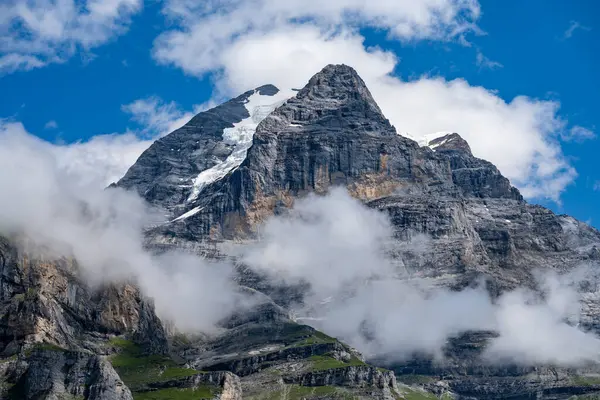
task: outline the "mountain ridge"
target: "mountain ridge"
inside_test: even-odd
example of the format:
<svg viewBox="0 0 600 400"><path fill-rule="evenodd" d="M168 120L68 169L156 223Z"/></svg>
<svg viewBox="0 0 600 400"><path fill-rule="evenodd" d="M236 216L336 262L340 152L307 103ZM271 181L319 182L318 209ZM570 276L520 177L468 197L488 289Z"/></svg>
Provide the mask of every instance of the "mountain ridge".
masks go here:
<svg viewBox="0 0 600 400"><path fill-rule="evenodd" d="M134 285L107 285L101 289L89 287L79 275L76 261L40 259L20 249L14 241L0 241L0 280L2 291L0 394L27 399L72 397L97 400L163 398L178 396L230 399L297 398L458 398L462 399L517 398L564 398L587 393L600 393L598 365L558 366L544 363L489 365L480 356L497 334L485 331L465 332L446 338L443 362L425 353L406 359L366 359L346 342L346 337L334 338L318 326L320 320L303 317L313 327L299 323L293 309L311 295L305 283L291 284L271 279L227 249L228 244L257 244L263 224L276 216L285 216L298 204L314 195L324 196L341 187L370 212L378 212L390 221L390 264L402 272L401 279L419 279L451 293L477 286L484 278L486 292L493 301L518 288L540 289L534 273L538 270L565 272L585 263L596 265L600 258L600 232L574 219L528 203L492 163L473 157L468 144L456 132L433 139L425 146L398 134L380 110L358 73L347 65L327 65L299 91L283 92L271 85L260 86L210 110L198 114L188 124L155 142L113 187L129 190L169 213L166 223L145 231L146 245L155 254L177 249L214 260L231 259L235 265L233 277L238 290L257 300L253 306L222 318L215 333L184 334L157 317L151 299L146 299ZM599 330L600 304L593 281L582 290L580 326L594 333ZM225 162L237 150L247 151L199 189L196 197L192 196L196 178ZM361 335L369 340L376 326L361 323ZM227 140L227 134L248 134L244 141ZM60 367L44 372L51 359ZM319 307L339 299L320 299ZM254 105L249 99L256 94L262 100ZM426 246L418 245L419 238L428 240Z"/></svg>

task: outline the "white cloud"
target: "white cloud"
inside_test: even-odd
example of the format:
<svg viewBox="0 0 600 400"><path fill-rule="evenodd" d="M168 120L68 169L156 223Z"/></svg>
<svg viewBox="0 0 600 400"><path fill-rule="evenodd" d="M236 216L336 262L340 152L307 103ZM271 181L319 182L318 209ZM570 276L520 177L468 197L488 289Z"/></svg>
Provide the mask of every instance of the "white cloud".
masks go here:
<svg viewBox="0 0 600 400"><path fill-rule="evenodd" d="M51 148L56 155L61 168L70 173L77 174L78 179L85 180L85 184L103 187L120 179L141 154L145 150L153 143L152 139L142 140L133 132L119 133L94 136L88 140L64 145L57 145Z"/></svg>
<svg viewBox="0 0 600 400"><path fill-rule="evenodd" d="M564 32L563 37L564 40L571 38L576 30L578 29L586 31L590 31L592 29L589 27L581 25L578 21L570 21L570 25L566 31Z"/></svg>
<svg viewBox="0 0 600 400"><path fill-rule="evenodd" d="M122 110L130 114L133 120L142 127L136 130L129 130L124 133L114 133L95 136L87 140L64 145L53 146L53 151L61 156L58 159L63 169L77 175L81 179L86 178L87 183L95 182L98 186L105 186L120 179L135 162L140 155L157 139L184 125L193 117L194 113L182 111L176 103L164 103L160 98L154 97L139 99L129 104L122 106Z"/></svg>
<svg viewBox="0 0 600 400"><path fill-rule="evenodd" d="M499 299L496 314L499 337L491 343L486 355L494 360L552 364L575 366L588 362L600 362L600 340L595 336L580 330L575 326L579 321L580 308L578 295L569 281L572 276L560 277L552 273L543 275L539 279L544 286L546 296L544 300L530 291L521 289L505 294Z"/></svg>
<svg viewBox="0 0 600 400"><path fill-rule="evenodd" d="M388 276L394 271L383 258L383 246L392 234L392 226L383 213L365 208L360 202L351 199L347 193L340 189L335 189L326 197L311 195L306 199L298 201L289 217L270 219L261 230L263 243L257 251L248 255L245 262L272 273L288 283L298 284L304 279L310 283L315 295L325 297L342 287L361 282L375 275L383 273Z"/></svg>
<svg viewBox="0 0 600 400"><path fill-rule="evenodd" d="M44 126L45 129L57 129L58 127L58 125L56 121L53 120L49 120Z"/></svg>
<svg viewBox="0 0 600 400"><path fill-rule="evenodd" d="M131 115L132 120L143 126L144 133L152 137L162 136L171 132L187 123L197 112L183 112L175 102L166 103L156 96L135 100L134 102L121 106L121 110ZM199 108L196 105L195 109Z"/></svg>
<svg viewBox="0 0 600 400"><path fill-rule="evenodd" d="M476 54L476 65L483 69L483 68L492 69L496 69L501 68L504 66L502 64L496 61L494 61L485 56L479 49Z"/></svg>
<svg viewBox="0 0 600 400"><path fill-rule="evenodd" d="M595 133L591 130L581 126L574 126L569 129L561 132L561 139L567 142L571 141L578 142L582 142L586 140L595 139Z"/></svg>
<svg viewBox="0 0 600 400"><path fill-rule="evenodd" d="M27 55L14 53L2 55L0 57L0 75L12 73L18 70L22 70L27 71L44 66L45 62L34 56Z"/></svg>
<svg viewBox="0 0 600 400"><path fill-rule="evenodd" d="M431 242L417 236L414 241L404 243L393 237L391 225L385 214L368 208L341 189L334 189L325 197L312 195L297 201L291 214L271 218L261 230L263 240L253 247L243 249L246 253L241 257L246 264L277 281L281 280L289 284L307 283L310 288L295 311L300 320L350 343L369 356L383 356L393 361L410 357L416 352L429 354L440 359L448 339L469 330L496 331L500 337L491 341L482 361L493 362L512 361L525 364L543 364L576 365L589 361L600 361L600 338L576 328L581 307L580 296L573 285L584 280L593 279L588 269L582 268L560 276L552 272L537 273L537 282L543 294L524 289L507 292L493 302L482 284L477 288L454 292L435 284L435 280L422 280L407 276L403 271L415 268L413 257L404 257L403 250L426 254L432 252ZM390 245L394 247L393 257L386 255L385 251Z"/></svg>
<svg viewBox="0 0 600 400"><path fill-rule="evenodd" d="M214 265L204 259L187 254L173 253L156 256L145 250L143 244L143 228L149 224L160 223L164 217L156 210L148 209L143 200L131 193L117 189L105 190L94 182L89 182L88 171L77 168L65 169L64 162L72 148L57 147L26 132L21 124L0 121L0 170L11 170L11 174L0 174L0 191L11 195L0 196L0 235L23 234L35 244L50 247L45 256L57 254L76 258L82 274L92 285L126 280L136 282L143 294L153 299L159 316L175 323L179 329L209 331L222 318L234 310L241 298L231 280L233 266L223 263Z"/></svg>
<svg viewBox="0 0 600 400"><path fill-rule="evenodd" d="M313 74L329 63L344 63L354 67L364 79L385 114L400 132L418 140L431 133L446 131L458 132L469 142L475 156L491 161L529 198L549 198L559 202L560 195L578 174L563 155L559 139L592 131L577 127L569 128L566 121L559 116L559 102L520 96L506 102L493 90L471 85L463 79L448 81L443 78L425 76L409 82L394 77L393 72L399 63L394 53L377 48L365 48L363 37L354 28L366 25L387 30L392 37L405 41L426 38L445 40L453 38L464 41L463 33L475 30L480 7L476 1L397 2L381 1L367 3L350 0L339 0L313 7L295 1L277 2L265 0L229 1L216 12L216 2L202 3L172 0L166 3L165 11L180 27L164 33L155 41L154 56L159 62L178 66L188 73L198 75L213 71L218 94L233 95L269 82L283 88L303 86ZM479 64L488 68L501 66L478 52Z"/></svg>
<svg viewBox="0 0 600 400"><path fill-rule="evenodd" d="M20 70L28 70L41 67L47 64L64 61L79 49L87 51L104 43L126 31L132 15L141 9L143 3L139 0L89 0L85 1L65 0L58 1L46 0L31 0L25 1L9 0L0 5L0 75Z"/></svg>
<svg viewBox="0 0 600 400"><path fill-rule="evenodd" d="M53 145L48 143L48 151L55 155L58 164L63 171L77 177L82 185L96 186L101 188L121 178L141 154L145 150L158 138L182 126L192 118L195 113L182 111L176 103L164 103L160 98L151 97L137 100L129 104L121 106L124 111L131 115L133 121L140 125L140 129L128 130L124 133L113 133L94 136L87 140L66 144ZM25 135L27 131L21 123L0 120L3 127L10 127L12 131ZM52 128L56 125L55 121L49 121L45 128Z"/></svg>
<svg viewBox="0 0 600 400"><path fill-rule="evenodd" d="M246 0L210 1L170 0L165 3L164 13L180 22L182 28L166 32L157 39L154 54L159 62L176 65L191 73L200 74L221 67L220 53L249 32L260 33L298 27L297 21L310 21L323 30L337 29L342 26L355 28L366 25L387 30L391 36L408 40L425 39L445 40L459 37L469 31L477 30L475 23L481 13L477 0L380 0L376 1L352 0L332 0L324 2L317 0Z"/></svg>

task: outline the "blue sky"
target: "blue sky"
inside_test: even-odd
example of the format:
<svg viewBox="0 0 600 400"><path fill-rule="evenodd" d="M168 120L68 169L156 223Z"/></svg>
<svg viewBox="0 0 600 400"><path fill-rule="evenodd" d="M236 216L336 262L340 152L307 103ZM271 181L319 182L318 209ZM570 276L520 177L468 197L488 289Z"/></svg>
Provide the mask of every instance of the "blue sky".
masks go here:
<svg viewBox="0 0 600 400"><path fill-rule="evenodd" d="M595 187L600 180L596 159L600 146L593 136L600 128L600 81L597 76L600 66L597 45L600 41L600 4L593 1L532 0L528 1L448 0L448 11L458 2L464 9L451 21L437 22L443 34L432 34L431 26L416 19L414 30L408 31L399 23L410 17L410 9L393 12L390 23L374 23L373 11L358 11L358 24L336 20L332 23L338 31L350 30L344 37L334 33L314 35L296 22L287 21L281 26L240 33L225 32L222 37L215 34L215 49L204 50L207 46L199 37L206 37L194 20L212 22L199 7L181 10L176 0L141 4L131 0L117 30L104 14L93 22L108 29L93 40L75 33L57 35L46 30L35 31L49 49L42 52L24 47L36 44L28 41L18 49L19 55L36 57L36 66L5 69L0 78L0 118L22 124L29 133L62 146L99 135L131 133L145 140L165 133L175 120L187 118L211 102L268 82L272 75L278 85L289 76L300 81L318 70L317 65L342 61L357 67L369 85L374 81L374 95L386 113L395 111L394 96L417 95L423 104L429 103L427 96L439 97L427 84L441 77L446 84L436 89L449 98L471 96L466 104L476 103L483 95L489 119L478 119L479 104L475 104L468 115L456 114L456 126L466 129L469 142L478 141L478 135L489 135L473 149L476 155L488 155L513 181L527 187L530 179L539 189L530 201L543 204L560 213L567 213L600 227L600 212L596 207L600 193ZM535 154L527 164L518 159L522 154L511 150L522 145L520 135L503 136L503 130L486 124L505 124L507 128L523 129L522 137L531 146L544 145L544 166L562 163L561 170L550 177L535 172L521 176L517 170L526 166L541 170ZM426 132L439 126L441 130L455 130L447 116L433 127L422 121L409 121L400 113L392 120L396 128ZM265 63L246 57L241 61L234 56L252 50L258 44L291 43L280 53L262 54ZM285 51L298 42L297 37L306 38L301 60L310 59L306 66L292 65L276 57L286 57ZM403 86L402 92L393 92L383 84L380 75L386 75L386 67L402 82L421 82L417 87ZM527 96L528 102L525 107L495 106L496 101L510 103L516 96ZM421 111L426 115L452 114L452 108L441 110L445 103ZM566 121L560 129L536 128L538 124L557 123L558 119ZM0 19L0 36L14 35L7 22ZM463 89L453 88L447 83L460 78L468 82ZM231 18L254 18L238 10L227 10ZM467 17L468 4L477 4L481 14ZM282 76L259 72L276 64ZM0 44L0 57L13 54L15 50ZM559 104L561 109L548 116L550 104ZM40 11L52 6L52 2L39 1ZM397 105L408 106L413 99L401 98ZM319 17L328 18L338 14L332 9ZM380 47L380 54L368 53L367 48ZM545 100L550 102L536 108L528 105ZM304 14L288 10L290 16L300 18ZM478 86L488 89L485 96L478 92ZM185 32L171 43L173 33ZM364 42L359 49L355 42L356 38ZM317 18L304 24L322 23ZM52 41L41 36L54 34ZM336 51L327 51L329 42ZM134 103L141 107L122 107ZM16 13L10 25L19 19ZM198 36L189 33L198 29Z"/></svg>

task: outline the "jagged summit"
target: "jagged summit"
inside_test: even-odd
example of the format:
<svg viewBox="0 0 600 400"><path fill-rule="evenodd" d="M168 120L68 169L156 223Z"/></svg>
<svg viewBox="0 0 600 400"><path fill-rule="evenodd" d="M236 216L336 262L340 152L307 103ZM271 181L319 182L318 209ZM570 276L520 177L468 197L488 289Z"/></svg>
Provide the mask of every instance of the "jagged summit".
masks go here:
<svg viewBox="0 0 600 400"><path fill-rule="evenodd" d="M329 64L311 78L305 87L298 93L297 98L302 99L306 98L313 99L320 99L340 103L344 102L363 101L373 108L375 112L382 113L363 80L352 67L342 64L337 65Z"/></svg>
<svg viewBox="0 0 600 400"><path fill-rule="evenodd" d="M458 133L452 133L436 138L428 142L428 146L433 150L438 151L462 151L472 155L471 149L467 141L462 138Z"/></svg>
<svg viewBox="0 0 600 400"><path fill-rule="evenodd" d="M182 128L159 140L146 151L120 182L119 186L135 190L146 199L170 212L170 222L177 232L185 229L187 237L194 239L216 232L227 237L249 234L280 203L291 204L289 199L308 191L322 192L335 185L345 185L363 199L373 199L392 194L397 187L407 184L419 186L421 191L442 191L454 197L459 193L468 196L520 199L520 195L493 165L474 158L467 143L457 134L433 135L430 145L437 151L432 153L415 142L398 134L379 108L361 77L351 66L330 64L314 75L301 90L280 90L272 85L261 86L208 111L199 114Z"/></svg>
<svg viewBox="0 0 600 400"><path fill-rule="evenodd" d="M308 125L328 126L338 130L342 134L350 130L357 131L372 135L392 136L397 134L385 117L362 79L352 67L345 65L336 65L330 64L312 77L305 86L292 98L279 108L268 118L263 123L264 131L286 131L290 129Z"/></svg>

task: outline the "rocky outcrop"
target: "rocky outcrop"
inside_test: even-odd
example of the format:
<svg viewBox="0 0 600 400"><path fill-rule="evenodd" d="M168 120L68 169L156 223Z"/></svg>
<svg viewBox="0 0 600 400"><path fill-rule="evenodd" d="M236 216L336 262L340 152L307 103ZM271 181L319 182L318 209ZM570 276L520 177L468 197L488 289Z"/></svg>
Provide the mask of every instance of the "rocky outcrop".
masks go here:
<svg viewBox="0 0 600 400"><path fill-rule="evenodd" d="M48 399L125 400L132 399L131 393L104 355L112 352L111 337L128 334L146 353L163 354L168 351L168 345L162 324L155 314L151 302L143 298L137 288L128 284L108 285L92 287L82 279L76 260L54 256L46 249L34 248L19 238L7 239L0 236L0 346L2 353L3 386L10 398L27 399Z"/></svg>
<svg viewBox="0 0 600 400"><path fill-rule="evenodd" d="M296 383L305 386L327 386L329 385L355 387L375 387L381 389L397 389L396 378L392 371L381 370L371 366L349 366L349 367L330 369L319 371L313 371L297 376L290 376L283 379L288 383Z"/></svg>
<svg viewBox="0 0 600 400"><path fill-rule="evenodd" d="M101 352L99 338L128 333L153 352L167 352L167 342L161 322L154 313L152 304L142 297L138 289L129 284L109 285L92 288L80 277L76 260L59 257L51 257L41 249L27 252L27 246L16 239L13 245L6 239L0 237L0 253L2 257L0 276L1 315L0 320L0 346L5 357L15 354L26 344L45 342L69 349L88 349Z"/></svg>
<svg viewBox="0 0 600 400"><path fill-rule="evenodd" d="M240 376L246 376L258 372L266 366L264 365L272 366L276 364L296 359L297 360L306 359L312 356L327 354L344 348L339 342L326 343L291 346L276 351L272 351L265 354L258 354L247 357L237 358L233 360L210 365L206 365L201 368L204 370L223 370L230 371ZM197 364L198 369L202 364Z"/></svg>
<svg viewBox="0 0 600 400"><path fill-rule="evenodd" d="M75 399L98 400L134 400L131 393L108 362L100 357L89 353L69 351L46 345L34 348L25 358L12 361L14 365L6 370L7 374L3 378L10 388L6 394L9 398L16 398L25 400L44 399L52 400Z"/></svg>

